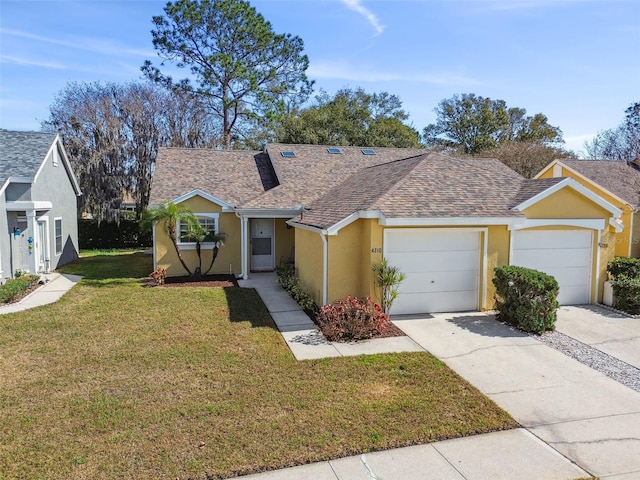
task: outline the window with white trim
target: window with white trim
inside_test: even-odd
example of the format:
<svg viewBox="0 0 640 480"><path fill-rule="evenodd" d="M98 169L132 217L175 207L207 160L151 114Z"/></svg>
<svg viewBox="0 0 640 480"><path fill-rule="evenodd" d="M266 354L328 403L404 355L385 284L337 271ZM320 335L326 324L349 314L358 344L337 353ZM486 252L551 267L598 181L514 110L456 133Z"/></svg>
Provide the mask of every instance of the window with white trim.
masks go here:
<svg viewBox="0 0 640 480"><path fill-rule="evenodd" d="M54 218L55 234L55 249L56 255L61 255L63 248L63 241L62 222L62 218Z"/></svg>
<svg viewBox="0 0 640 480"><path fill-rule="evenodd" d="M219 214L215 213L195 213L196 216L201 226L209 232L216 234L218 233L218 220ZM189 230L186 222L179 221L177 225L178 239L178 244L185 245L195 245L197 239L188 237ZM207 238L203 243L211 243Z"/></svg>

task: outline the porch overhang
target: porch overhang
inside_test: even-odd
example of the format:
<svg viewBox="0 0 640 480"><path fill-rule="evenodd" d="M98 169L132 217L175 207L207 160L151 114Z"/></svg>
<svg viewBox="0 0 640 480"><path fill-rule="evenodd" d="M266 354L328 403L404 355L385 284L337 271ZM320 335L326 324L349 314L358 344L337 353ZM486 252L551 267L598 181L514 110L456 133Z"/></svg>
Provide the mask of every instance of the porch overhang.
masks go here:
<svg viewBox="0 0 640 480"><path fill-rule="evenodd" d="M10 201L6 203L6 211L47 211L51 210L53 206L51 201Z"/></svg>

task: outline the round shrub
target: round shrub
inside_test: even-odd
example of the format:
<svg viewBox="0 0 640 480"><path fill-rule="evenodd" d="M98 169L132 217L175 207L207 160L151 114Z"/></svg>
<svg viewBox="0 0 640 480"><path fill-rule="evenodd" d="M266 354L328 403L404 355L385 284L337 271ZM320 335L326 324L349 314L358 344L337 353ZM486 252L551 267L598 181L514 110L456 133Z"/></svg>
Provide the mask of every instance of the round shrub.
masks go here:
<svg viewBox="0 0 640 480"><path fill-rule="evenodd" d="M498 319L515 326L522 330L539 334L547 330L554 330L557 317L557 310L559 306L557 299L559 288L557 281L551 276L539 271L517 266L502 266L495 269L493 282L496 288L495 300Z"/></svg>

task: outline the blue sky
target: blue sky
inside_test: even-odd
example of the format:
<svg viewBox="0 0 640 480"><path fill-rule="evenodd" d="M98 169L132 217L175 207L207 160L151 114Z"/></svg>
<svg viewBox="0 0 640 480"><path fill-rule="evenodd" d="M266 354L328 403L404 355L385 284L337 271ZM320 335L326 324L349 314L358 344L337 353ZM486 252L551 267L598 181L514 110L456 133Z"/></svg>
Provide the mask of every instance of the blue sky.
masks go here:
<svg viewBox="0 0 640 480"><path fill-rule="evenodd" d="M302 37L310 60L309 77L316 81L316 88L334 92L341 87L361 87L370 93L384 91L399 95L415 129L421 130L435 119L434 109L438 102L455 94L470 93L507 101L508 106L525 108L529 114L544 113L551 124L562 128L567 147L577 151L598 131L615 127L622 121L626 107L640 99L640 1L634 0L303 0L253 0L251 4L271 22L276 33L290 33ZM124 82L141 78L140 67L146 59L157 59L151 40L151 17L162 14L165 0L20 1L0 0L0 128L19 130L39 130L40 122L48 118L50 104L68 82Z"/></svg>

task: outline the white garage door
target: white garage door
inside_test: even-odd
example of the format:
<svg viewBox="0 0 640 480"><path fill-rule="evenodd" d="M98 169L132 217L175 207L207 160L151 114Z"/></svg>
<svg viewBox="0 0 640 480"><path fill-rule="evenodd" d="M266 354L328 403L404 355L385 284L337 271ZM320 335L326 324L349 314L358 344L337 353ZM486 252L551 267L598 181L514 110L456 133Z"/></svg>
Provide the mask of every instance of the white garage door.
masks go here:
<svg viewBox="0 0 640 480"><path fill-rule="evenodd" d="M587 304L590 300L593 245L592 244L593 233L589 230L541 230L537 231L516 231L513 235L513 246L511 264L538 270L553 276L558 282L560 288L558 298L560 304L567 305Z"/></svg>
<svg viewBox="0 0 640 480"><path fill-rule="evenodd" d="M466 311L478 309L478 298L480 255L480 233L476 231L439 231L432 229L387 229L385 233L384 255L391 265L399 268L407 276L399 288L399 295L391 309L392 314Z"/></svg>

